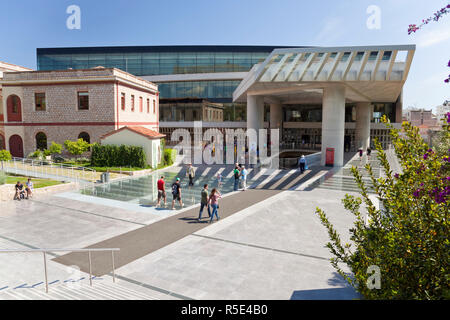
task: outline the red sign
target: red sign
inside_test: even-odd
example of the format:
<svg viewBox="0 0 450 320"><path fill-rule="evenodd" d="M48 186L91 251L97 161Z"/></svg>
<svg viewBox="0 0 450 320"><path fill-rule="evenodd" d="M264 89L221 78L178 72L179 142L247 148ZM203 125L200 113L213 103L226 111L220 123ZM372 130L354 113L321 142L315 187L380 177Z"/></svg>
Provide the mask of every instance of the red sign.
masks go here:
<svg viewBox="0 0 450 320"><path fill-rule="evenodd" d="M334 166L334 153L335 149L333 148L326 148L326 166Z"/></svg>

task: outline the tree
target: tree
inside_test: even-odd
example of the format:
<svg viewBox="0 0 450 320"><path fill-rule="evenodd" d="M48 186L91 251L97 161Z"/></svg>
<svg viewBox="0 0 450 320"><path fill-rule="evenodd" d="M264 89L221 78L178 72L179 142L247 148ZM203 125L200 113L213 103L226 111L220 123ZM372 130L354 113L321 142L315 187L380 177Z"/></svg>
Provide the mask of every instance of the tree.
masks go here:
<svg viewBox="0 0 450 320"><path fill-rule="evenodd" d="M450 5L449 3L446 7L442 8L436 12L435 12L433 16L428 18L424 19L420 25L412 24L409 25L408 30L408 35L414 33L421 28L432 21L436 21L436 22L446 14L450 13ZM450 74L443 82L450 83ZM450 61L449 59L447 66L450 67Z"/></svg>
<svg viewBox="0 0 450 320"><path fill-rule="evenodd" d="M88 143L81 138L76 141L72 142L74 141L67 140L63 143L66 149L70 154L75 155L80 155L87 151L88 151L91 146L92 145Z"/></svg>
<svg viewBox="0 0 450 320"><path fill-rule="evenodd" d="M365 166L370 176L376 195L384 209L377 209L369 196L360 172L353 166L352 173L359 187L361 197L346 195L343 201L345 208L355 216L354 226L349 230L351 243L343 244L340 236L321 209L315 209L323 225L327 228L330 239L327 245L333 255L330 263L349 283L367 299L450 299L450 293L450 249L449 235L450 175L450 149L446 154L442 155L429 148L420 135L418 129L407 122L402 123L403 132L392 127L384 116L383 121L389 129L397 157L402 168L402 172L393 175L385 152L378 141L375 141L377 156L386 174L386 177L375 178L370 164ZM371 289L366 285L371 276L367 269L372 266L378 266L381 273L381 289ZM450 139L450 113L447 113L447 123L443 125L443 138L448 143ZM341 268L340 263L346 264L351 269L351 275L345 273ZM367 222L360 210L363 202L367 213Z"/></svg>
<svg viewBox="0 0 450 320"><path fill-rule="evenodd" d="M8 161L12 159L12 157L11 153L7 150L0 150L0 161Z"/></svg>
<svg viewBox="0 0 450 320"><path fill-rule="evenodd" d="M44 155L47 156L51 155L60 154L62 153L62 145L54 142L52 140L52 142L49 148L44 151Z"/></svg>

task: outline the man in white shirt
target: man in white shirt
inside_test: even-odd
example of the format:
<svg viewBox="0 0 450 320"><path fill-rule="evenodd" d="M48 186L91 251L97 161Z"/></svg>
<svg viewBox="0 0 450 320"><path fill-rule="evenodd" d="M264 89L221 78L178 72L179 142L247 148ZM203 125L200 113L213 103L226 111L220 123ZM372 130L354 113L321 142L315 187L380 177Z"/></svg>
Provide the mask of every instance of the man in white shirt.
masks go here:
<svg viewBox="0 0 450 320"><path fill-rule="evenodd" d="M246 189L246 183L248 171L245 168L245 166L242 166L241 172L241 176L243 191L247 190Z"/></svg>

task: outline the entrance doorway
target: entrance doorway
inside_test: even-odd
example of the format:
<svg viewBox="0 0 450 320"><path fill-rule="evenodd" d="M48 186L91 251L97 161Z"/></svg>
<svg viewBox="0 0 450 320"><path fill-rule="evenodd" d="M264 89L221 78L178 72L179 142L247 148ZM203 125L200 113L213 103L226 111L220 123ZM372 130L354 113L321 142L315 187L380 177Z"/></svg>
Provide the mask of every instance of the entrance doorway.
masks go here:
<svg viewBox="0 0 450 320"><path fill-rule="evenodd" d="M13 157L23 158L24 157L23 146L23 142L22 138L18 135L14 135L10 137L9 142L9 146L10 152Z"/></svg>

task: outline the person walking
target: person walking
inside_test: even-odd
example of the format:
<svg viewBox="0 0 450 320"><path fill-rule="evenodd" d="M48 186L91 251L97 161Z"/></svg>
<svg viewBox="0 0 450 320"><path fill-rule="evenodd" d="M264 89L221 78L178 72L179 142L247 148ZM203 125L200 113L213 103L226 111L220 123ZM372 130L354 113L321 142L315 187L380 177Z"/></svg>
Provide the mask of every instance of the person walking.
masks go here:
<svg viewBox="0 0 450 320"><path fill-rule="evenodd" d="M363 153L363 149L361 148L359 148L359 153L360 161L362 161Z"/></svg>
<svg viewBox="0 0 450 320"><path fill-rule="evenodd" d="M218 188L220 189L222 185L222 183L223 177L221 173L219 173L217 174Z"/></svg>
<svg viewBox="0 0 450 320"><path fill-rule="evenodd" d="M220 192L215 188L214 188L211 193L210 198L209 196L209 201L211 205L212 209L212 213L211 215L210 222L211 224L215 214L217 218L218 221L220 218L218 214L219 205L218 200L221 196Z"/></svg>
<svg viewBox="0 0 450 320"><path fill-rule="evenodd" d="M194 184L193 180L195 176L195 170L192 165L193 164L189 164L189 166L187 170L187 174L189 178L189 186L194 186Z"/></svg>
<svg viewBox="0 0 450 320"><path fill-rule="evenodd" d="M234 191L237 191L239 187L239 183L240 173L239 166L236 162L235 167L235 168L233 172L234 176Z"/></svg>
<svg viewBox="0 0 450 320"><path fill-rule="evenodd" d="M26 183L26 188L25 188L27 196L26 199L30 199L28 198L33 197L33 192L34 190L33 185L33 181L32 183L31 178L28 178L28 181Z"/></svg>
<svg viewBox="0 0 450 320"><path fill-rule="evenodd" d="M180 178L177 178L175 183L172 184L172 193L173 197L172 206L172 210L176 209L175 208L175 201L178 201L181 207L183 207L183 205L181 195L181 189Z"/></svg>
<svg viewBox="0 0 450 320"><path fill-rule="evenodd" d="M304 155L303 154L299 160L299 164L301 173L302 175L304 171L305 171L306 165L306 159Z"/></svg>
<svg viewBox="0 0 450 320"><path fill-rule="evenodd" d="M247 190L246 189L246 183L248 172L245 168L245 166L242 166L241 169L241 178L243 191Z"/></svg>
<svg viewBox="0 0 450 320"><path fill-rule="evenodd" d="M161 198L163 198L165 207L167 206L166 199L165 185L164 176L161 176L159 180L157 182L158 195L157 206L160 206Z"/></svg>
<svg viewBox="0 0 450 320"><path fill-rule="evenodd" d="M368 160L370 160L371 151L372 151L370 147L371 146L369 146L366 151Z"/></svg>
<svg viewBox="0 0 450 320"><path fill-rule="evenodd" d="M202 213L205 206L207 206L208 214L209 217L211 217L211 209L209 203L209 201L208 184L205 184L203 189L201 193L201 203L198 220L201 220Z"/></svg>

